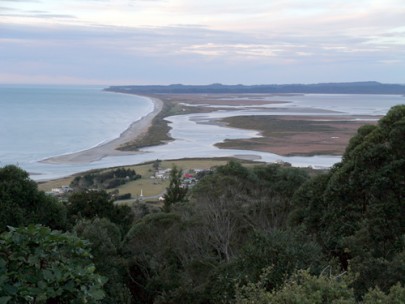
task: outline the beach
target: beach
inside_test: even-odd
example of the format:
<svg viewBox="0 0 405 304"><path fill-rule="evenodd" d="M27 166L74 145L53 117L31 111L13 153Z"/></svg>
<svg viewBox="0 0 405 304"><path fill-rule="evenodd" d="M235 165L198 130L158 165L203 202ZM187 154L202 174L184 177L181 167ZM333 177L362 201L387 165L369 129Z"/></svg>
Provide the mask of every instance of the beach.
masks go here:
<svg viewBox="0 0 405 304"><path fill-rule="evenodd" d="M296 95L276 96L264 94L247 95L217 94L161 94L147 96L153 102L142 115L132 114L121 130L131 126L118 137L119 132L107 142L85 150L62 154L39 161L23 163L34 180L47 180L96 169L138 164L157 160L229 157L259 161L270 163L283 161L299 167L328 168L339 161L349 140L362 124L375 123L394 104L403 101L401 96L338 95ZM131 117L138 120L131 124ZM167 140L167 132L172 140Z"/></svg>
<svg viewBox="0 0 405 304"><path fill-rule="evenodd" d="M118 138L89 149L73 153L52 157L42 160L41 163L52 164L79 164L95 162L109 156L122 156L143 153L138 151L124 151L118 150L119 147L139 137L147 132L152 123L153 118L160 113L163 107L163 102L157 98L147 97L154 103L154 108L152 112L143 117L139 120L132 123Z"/></svg>
<svg viewBox="0 0 405 304"><path fill-rule="evenodd" d="M282 156L342 155L349 140L356 133L356 129L367 122L375 121L382 116L373 116L343 115L330 109L315 109L320 116L311 115L314 109L301 107L299 109L288 107L289 101L277 99L297 97L296 95L274 95L187 94L182 95L168 94L162 94L159 98L148 96L154 105L153 111L136 121L116 139L89 149L73 153L56 156L40 161L47 164L86 164L95 162L108 157L146 154L145 149L119 149L140 138L147 133L152 124L154 118L163 110L163 103L170 103L172 107L181 107L179 114L193 113L207 115L206 122L199 121L188 126L184 120L181 124L188 130L196 129L199 125L208 130L208 125L226 126L225 132L229 133L230 129L253 130L260 132L260 136L247 137L242 135L232 139L227 137L210 143L222 150L230 149L236 153L243 150L269 153L273 153ZM248 123L244 123L237 110L247 110L257 112L245 119ZM232 112L232 116L225 120L220 116L216 118L214 112L219 113ZM308 133L302 126L309 122L311 124ZM275 133L269 130L274 130L277 125L281 129ZM204 141L201 137L199 143L196 142L195 146ZM220 134L216 131L211 134L210 139L214 134ZM302 116L292 116L298 112ZM279 112L279 116L270 116ZM172 127L181 130L172 123ZM181 141L189 141L190 139L185 138ZM151 148L155 153L158 148ZM272 120L276 122L267 126ZM187 121L192 118L187 116ZM322 117L321 121L316 121ZM286 124L281 122L291 122ZM201 151L205 150L201 146ZM246 155L240 157L246 158Z"/></svg>

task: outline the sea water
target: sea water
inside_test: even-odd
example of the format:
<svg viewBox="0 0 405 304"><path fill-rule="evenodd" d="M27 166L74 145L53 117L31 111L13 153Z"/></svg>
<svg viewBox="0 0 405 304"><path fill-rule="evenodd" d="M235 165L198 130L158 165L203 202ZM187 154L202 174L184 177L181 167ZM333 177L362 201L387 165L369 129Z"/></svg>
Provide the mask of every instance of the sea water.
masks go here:
<svg viewBox="0 0 405 304"><path fill-rule="evenodd" d="M116 138L134 122L153 110L153 104L149 99L138 96L104 92L101 87L68 87L46 86L4 86L0 87L0 165L16 164L25 169L36 172L41 169L38 161L53 156L84 150Z"/></svg>
<svg viewBox="0 0 405 304"><path fill-rule="evenodd" d="M384 115L393 105L405 103L404 95L304 95L284 96L260 95L259 98L271 101L284 101L285 103L270 104L266 106L252 107L229 106L227 110L221 110L210 113L202 113L174 116L166 118L171 128L170 135L175 139L167 144L142 149L140 154L121 156L110 156L94 162L77 164L50 164L38 162L42 159L87 149L117 137L133 122L152 111L153 105L149 99L138 96L103 92L101 87L0 87L0 166L7 164L16 164L31 173L31 178L38 180L56 178L91 169L133 164L160 159L175 159L191 157L223 157L227 156L254 157L258 160L272 162L281 160L289 162L295 166L329 167L340 160L339 156L322 155L307 157L303 156L285 157L270 153L242 150L220 149L213 145L226 139L250 138L261 136L257 131L229 128L215 124L206 124L213 119L220 119L224 117L243 115L309 115L313 116L348 115Z"/></svg>

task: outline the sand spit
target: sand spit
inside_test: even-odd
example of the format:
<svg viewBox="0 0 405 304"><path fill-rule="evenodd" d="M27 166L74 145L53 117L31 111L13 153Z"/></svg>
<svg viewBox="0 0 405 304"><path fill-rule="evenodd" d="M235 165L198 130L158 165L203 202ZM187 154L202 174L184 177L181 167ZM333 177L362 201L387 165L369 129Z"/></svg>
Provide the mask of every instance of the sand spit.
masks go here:
<svg viewBox="0 0 405 304"><path fill-rule="evenodd" d="M53 157L42 160L41 163L58 164L78 164L94 162L110 156L122 156L142 153L135 151L121 151L116 149L128 142L132 141L142 135L145 134L151 125L154 117L159 114L163 107L163 103L160 99L148 97L154 104L154 110L139 120L132 123L127 130L126 130L117 138L113 140L95 147L82 151Z"/></svg>

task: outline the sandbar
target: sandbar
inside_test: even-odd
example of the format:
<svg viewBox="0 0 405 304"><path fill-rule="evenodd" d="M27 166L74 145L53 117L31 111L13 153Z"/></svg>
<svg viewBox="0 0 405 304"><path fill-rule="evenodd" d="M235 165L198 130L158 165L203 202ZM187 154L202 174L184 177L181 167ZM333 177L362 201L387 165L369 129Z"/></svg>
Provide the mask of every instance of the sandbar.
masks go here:
<svg viewBox="0 0 405 304"><path fill-rule="evenodd" d="M159 114L163 107L163 102L157 98L146 96L154 103L154 107L153 111L144 116L139 120L134 122L117 138L108 142L89 149L73 153L56 156L41 160L42 163L57 164L78 164L94 162L110 156L122 156L143 153L138 151L122 151L117 149L128 142L132 141L146 133L152 124L153 118Z"/></svg>

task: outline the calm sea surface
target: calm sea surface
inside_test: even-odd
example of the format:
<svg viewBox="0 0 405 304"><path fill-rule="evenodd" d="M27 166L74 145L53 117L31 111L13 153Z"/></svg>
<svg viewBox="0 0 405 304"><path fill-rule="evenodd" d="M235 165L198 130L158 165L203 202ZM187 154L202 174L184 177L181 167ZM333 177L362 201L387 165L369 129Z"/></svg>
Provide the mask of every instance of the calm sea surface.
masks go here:
<svg viewBox="0 0 405 304"><path fill-rule="evenodd" d="M0 165L11 164L18 164L24 169L37 171L35 167L39 160L53 156L84 150L117 137L132 123L153 110L153 104L149 99L137 96L103 92L101 87L38 87L0 86Z"/></svg>
<svg viewBox="0 0 405 304"><path fill-rule="evenodd" d="M0 86L0 166L7 164L16 164L31 173L31 177L37 180L55 178L91 169L139 163L159 159L173 159L187 157L254 156L261 160L270 162L278 160L288 161L296 166L328 167L339 161L341 157L333 156L291 157L282 157L275 154L253 151L218 149L213 145L226 139L259 137L258 132L228 128L218 125L205 124L211 119L241 115L281 115L285 114L304 115L384 115L393 105L405 103L404 96L384 95L331 95L259 96L257 98L272 101L286 101L286 104L269 104L266 109L232 107L211 113L182 115L167 118L172 128L171 135L175 140L165 145L143 149L143 153L129 156L107 157L99 161L86 164L45 164L37 161L53 156L84 150L118 137L132 123L153 110L153 104L149 99L137 96L103 92L101 87L12 87Z"/></svg>

